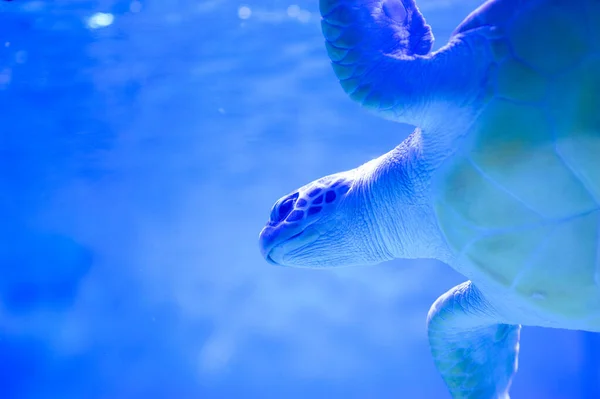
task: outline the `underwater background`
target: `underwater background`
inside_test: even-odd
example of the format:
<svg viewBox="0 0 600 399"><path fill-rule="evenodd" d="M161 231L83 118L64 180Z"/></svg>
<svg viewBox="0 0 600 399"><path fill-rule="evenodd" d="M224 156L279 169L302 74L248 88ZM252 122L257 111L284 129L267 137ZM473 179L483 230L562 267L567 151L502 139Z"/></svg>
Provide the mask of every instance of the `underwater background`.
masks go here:
<svg viewBox="0 0 600 399"><path fill-rule="evenodd" d="M325 52L316 0L201 0L120 1L116 0L0 1L0 398L114 399L309 398L450 398L430 356L425 325L427 310L439 295L465 279L445 265L434 261L395 261L372 267L320 271L274 267L261 258L256 240L275 199L323 175L355 167L395 147L413 128L375 118L346 97L336 81ZM527 327L522 331L520 367L511 391L513 399L600 399L600 338L594 334ZM453 29L481 0L418 0L418 4L435 31L437 48L447 40Z"/></svg>

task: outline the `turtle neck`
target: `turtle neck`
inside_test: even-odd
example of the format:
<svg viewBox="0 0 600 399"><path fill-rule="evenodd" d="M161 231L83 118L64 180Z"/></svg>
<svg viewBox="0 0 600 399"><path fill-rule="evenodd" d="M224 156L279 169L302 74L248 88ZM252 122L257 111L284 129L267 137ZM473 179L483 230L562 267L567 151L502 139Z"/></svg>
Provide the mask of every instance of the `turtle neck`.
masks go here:
<svg viewBox="0 0 600 399"><path fill-rule="evenodd" d="M434 258L448 263L451 255L437 221L430 197L430 178L435 165L430 164L423 157L421 131L417 128L407 139L391 151L374 160L363 165L364 171L361 184L363 196L369 210L374 232L378 237L385 258Z"/></svg>

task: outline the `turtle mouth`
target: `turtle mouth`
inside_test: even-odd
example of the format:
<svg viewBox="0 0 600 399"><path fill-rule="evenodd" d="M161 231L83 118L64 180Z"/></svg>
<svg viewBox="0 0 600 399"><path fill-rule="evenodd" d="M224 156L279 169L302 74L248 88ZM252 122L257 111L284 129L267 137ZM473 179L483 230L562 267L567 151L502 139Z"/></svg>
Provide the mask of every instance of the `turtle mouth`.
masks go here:
<svg viewBox="0 0 600 399"><path fill-rule="evenodd" d="M290 260L298 253L318 239L321 235L314 227L309 227L280 241L276 240L268 240L270 234L261 233L262 250L265 260L272 264L281 266L291 264Z"/></svg>
<svg viewBox="0 0 600 399"><path fill-rule="evenodd" d="M264 252L264 256L267 262L268 262L274 265L281 265L274 260L273 259L271 255L272 255L274 249L278 246L282 244L286 241L292 240L296 238L301 236L303 233L303 231L300 232L292 236L283 242L271 247L271 248Z"/></svg>

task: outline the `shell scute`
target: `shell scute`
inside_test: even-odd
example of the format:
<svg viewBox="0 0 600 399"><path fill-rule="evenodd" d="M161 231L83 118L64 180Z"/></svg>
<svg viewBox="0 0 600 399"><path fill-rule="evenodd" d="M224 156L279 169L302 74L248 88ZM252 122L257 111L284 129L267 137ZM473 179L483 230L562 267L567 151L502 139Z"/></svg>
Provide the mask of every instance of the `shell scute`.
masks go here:
<svg viewBox="0 0 600 399"><path fill-rule="evenodd" d="M487 48L488 73L478 89L475 117L454 143L452 156L444 161L434 176L432 184L435 208L440 227L457 258L458 269L478 284L507 289L521 302L542 311L576 321L572 325L584 326L595 322L600 329L600 168L600 0L526 0L521 2L502 0L488 2L469 17L455 32L466 40L478 35L477 28L491 26L505 37L489 38L482 48Z"/></svg>
<svg viewBox="0 0 600 399"><path fill-rule="evenodd" d="M598 163L600 151L600 51L596 58L590 58L555 82L551 88L549 106L555 128L557 140L557 152L565 163L582 182L600 206L600 167Z"/></svg>
<svg viewBox="0 0 600 399"><path fill-rule="evenodd" d="M586 13L588 20L588 26L590 30L590 35L589 39L591 43L596 49L600 49L600 1L596 0L590 0L587 2Z"/></svg>
<svg viewBox="0 0 600 399"><path fill-rule="evenodd" d="M473 128L474 142L471 151L471 159L480 168L482 173L513 196L513 198L547 219L562 218L593 209L598 205L586 188L564 163L555 151L555 141L553 133L553 127L542 108L513 103L505 100L498 99L493 101L479 118Z"/></svg>
<svg viewBox="0 0 600 399"><path fill-rule="evenodd" d="M565 71L582 61L590 51L591 42L588 36L588 31L585 22L585 11L580 3L555 0L541 2L527 13L526 17L515 19L509 30L510 42L516 56L536 70L549 75L553 75Z"/></svg>
<svg viewBox="0 0 600 399"><path fill-rule="evenodd" d="M491 40L489 44L495 61L499 63L503 61L512 56L512 52L509 41L505 38L501 38L499 39Z"/></svg>
<svg viewBox="0 0 600 399"><path fill-rule="evenodd" d="M544 247L523 271L521 276L515 288L516 292L527 298L535 300L540 307L561 315L565 317L582 318L589 314L590 309L600 309L600 291L595 279L598 272L598 252L600 217L600 211L595 211L563 222L554 226L547 239ZM540 299L535 298L536 294L541 294Z"/></svg>
<svg viewBox="0 0 600 399"><path fill-rule="evenodd" d="M530 229L520 229L502 233L486 235L472 244L466 254L469 260L498 283L506 287L510 287L516 280L523 268L522 260L531 258L535 253L537 248L542 245L550 229L547 225Z"/></svg>
<svg viewBox="0 0 600 399"><path fill-rule="evenodd" d="M473 241L474 237L481 236L482 232L471 226L455 211L443 202L439 201L435 203L435 208L439 223L446 226L452 226L452 231L450 235L448 235L448 243L455 252L460 253Z"/></svg>
<svg viewBox="0 0 600 399"><path fill-rule="evenodd" d="M542 220L540 216L517 201L508 193L500 188L480 173L471 162L464 158L460 158L454 161L444 179L440 188L441 195L440 200L445 206L449 207L467 222L479 228L493 230L511 228L519 225L540 223ZM450 241L454 241L453 232L449 229L447 233Z"/></svg>
<svg viewBox="0 0 600 399"><path fill-rule="evenodd" d="M539 103L546 98L547 92L549 86L547 78L535 71L525 64L512 57L500 63L496 78L497 96L519 102ZM528 82L525 91L522 82Z"/></svg>

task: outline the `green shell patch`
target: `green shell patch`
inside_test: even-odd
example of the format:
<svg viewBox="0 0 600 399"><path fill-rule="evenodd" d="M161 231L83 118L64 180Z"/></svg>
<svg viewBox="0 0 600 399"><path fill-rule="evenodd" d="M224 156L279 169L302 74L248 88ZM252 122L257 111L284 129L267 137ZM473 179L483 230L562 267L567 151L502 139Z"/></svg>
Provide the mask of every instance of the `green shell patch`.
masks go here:
<svg viewBox="0 0 600 399"><path fill-rule="evenodd" d="M462 158L453 162L439 188L440 196L439 201L449 207L468 223L482 229L497 230L511 228L522 225L530 225L542 222L542 218L492 181L483 176L468 159ZM450 226L441 225L452 242L453 233Z"/></svg>
<svg viewBox="0 0 600 399"><path fill-rule="evenodd" d="M586 187L597 203L600 203L600 103L600 54L595 58L591 58L567 74L553 85L550 100L550 113L554 126L557 143L557 152Z"/></svg>
<svg viewBox="0 0 600 399"><path fill-rule="evenodd" d="M528 106L499 99L490 103L473 128L474 140L471 152L471 158L480 169L481 173L497 184L530 209L547 219L563 218L599 207L589 190L564 162L556 151L554 128L545 111L539 107Z"/></svg>
<svg viewBox="0 0 600 399"><path fill-rule="evenodd" d="M588 39L590 43L596 50L600 50L600 2L596 0L587 0L585 7L585 14L587 21L587 26L590 32Z"/></svg>
<svg viewBox="0 0 600 399"><path fill-rule="evenodd" d="M548 75L558 74L580 63L589 52L592 42L588 36L587 24L581 24L585 19L585 8L576 2L550 1L544 3L527 14L527 18L518 18L510 28L509 36L515 55L536 70Z"/></svg>
<svg viewBox="0 0 600 399"><path fill-rule="evenodd" d="M497 73L496 94L500 97L512 100L518 102L540 102L546 98L548 89L548 79L544 76L534 70L526 64L513 58L509 58L500 64ZM527 82L527 85L523 86L522 82Z"/></svg>
<svg viewBox="0 0 600 399"><path fill-rule="evenodd" d="M597 262L600 220L600 210L562 222L554 226L546 241L545 245L539 249L538 253L524 266L515 288L520 294L537 302L539 306L555 313L574 318L583 317L589 313L591 309L600 309L600 291L595 282L598 264Z"/></svg>
<svg viewBox="0 0 600 399"><path fill-rule="evenodd" d="M541 227L526 229L518 229L507 232L495 234L491 234L476 241L465 251L465 257L484 271L494 280L505 287L509 287L513 284L523 268L528 259L534 258L537 249L543 246L546 238L552 229L551 226L539 226Z"/></svg>

